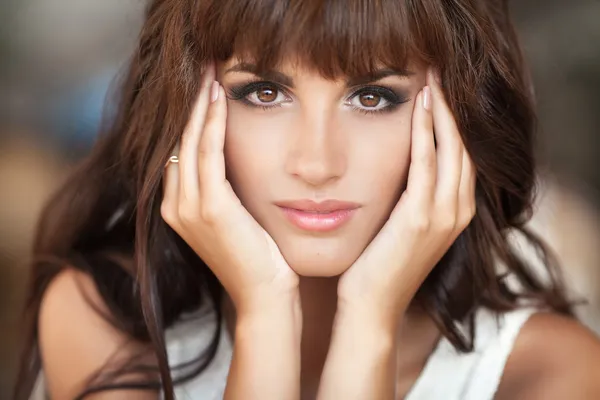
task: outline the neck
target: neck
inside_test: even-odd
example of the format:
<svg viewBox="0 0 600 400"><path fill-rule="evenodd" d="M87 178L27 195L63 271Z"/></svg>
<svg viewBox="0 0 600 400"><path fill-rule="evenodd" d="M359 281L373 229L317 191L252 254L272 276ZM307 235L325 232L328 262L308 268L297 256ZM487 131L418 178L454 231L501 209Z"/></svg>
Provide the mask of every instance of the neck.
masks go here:
<svg viewBox="0 0 600 400"><path fill-rule="evenodd" d="M301 352L302 361L301 372L301 379L305 390L316 393L320 375L324 365L330 341L333 322L335 316L337 303L337 286L338 278L300 278L300 291L303 321Z"/></svg>
<svg viewBox="0 0 600 400"><path fill-rule="evenodd" d="M314 398L319 384L319 380L326 358L330 342L333 323L336 311L337 301L337 288L338 278L313 278L301 277L299 286L303 318L301 350L301 377L303 392L302 398ZM402 349L397 360L397 368L400 380L400 387L404 386L408 389L421 370L439 338L439 332L429 317L417 306L412 306L403 317L398 334L398 349ZM231 333L233 332L235 317L233 307L229 300L224 303L225 319ZM406 385L402 385L402 381L406 381Z"/></svg>

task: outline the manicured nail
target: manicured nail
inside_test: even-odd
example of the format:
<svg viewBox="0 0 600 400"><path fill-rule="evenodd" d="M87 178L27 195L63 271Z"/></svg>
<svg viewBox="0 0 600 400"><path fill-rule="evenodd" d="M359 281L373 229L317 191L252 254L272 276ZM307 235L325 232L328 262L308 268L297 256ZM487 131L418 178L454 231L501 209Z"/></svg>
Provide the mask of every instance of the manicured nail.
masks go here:
<svg viewBox="0 0 600 400"><path fill-rule="evenodd" d="M211 102L214 102L218 99L219 95L219 83L216 81L215 80L212 84L211 89Z"/></svg>
<svg viewBox="0 0 600 400"><path fill-rule="evenodd" d="M427 110L431 110L431 92L429 86L425 86L423 89L423 96L422 94L423 102L423 108Z"/></svg>

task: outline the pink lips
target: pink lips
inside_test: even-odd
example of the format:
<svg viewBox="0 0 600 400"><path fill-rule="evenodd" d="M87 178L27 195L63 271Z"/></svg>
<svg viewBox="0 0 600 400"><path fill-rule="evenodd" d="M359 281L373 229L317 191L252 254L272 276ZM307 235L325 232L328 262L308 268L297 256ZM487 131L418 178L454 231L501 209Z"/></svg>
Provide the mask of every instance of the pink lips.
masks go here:
<svg viewBox="0 0 600 400"><path fill-rule="evenodd" d="M319 232L324 232L331 231L340 227L351 218L360 206L359 204L334 200L329 200L318 203L311 200L297 200L293 201L285 201L274 203L280 207L288 219L299 228L305 230Z"/></svg>

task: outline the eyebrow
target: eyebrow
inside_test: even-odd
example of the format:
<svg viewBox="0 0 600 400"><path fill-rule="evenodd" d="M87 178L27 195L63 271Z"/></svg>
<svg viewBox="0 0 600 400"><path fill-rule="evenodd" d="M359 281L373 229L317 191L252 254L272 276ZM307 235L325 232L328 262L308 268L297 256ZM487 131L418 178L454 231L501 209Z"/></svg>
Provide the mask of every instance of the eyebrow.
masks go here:
<svg viewBox="0 0 600 400"><path fill-rule="evenodd" d="M276 82L291 88L296 88L292 77L276 70L269 70L262 73L258 73L256 65L249 63L241 62L226 70L225 74L232 72L246 72L251 73L265 80ZM374 71L368 75L349 78L346 82L347 87L362 85L380 80L390 76L398 76L404 78L414 75L413 72L406 70L398 70L386 68Z"/></svg>

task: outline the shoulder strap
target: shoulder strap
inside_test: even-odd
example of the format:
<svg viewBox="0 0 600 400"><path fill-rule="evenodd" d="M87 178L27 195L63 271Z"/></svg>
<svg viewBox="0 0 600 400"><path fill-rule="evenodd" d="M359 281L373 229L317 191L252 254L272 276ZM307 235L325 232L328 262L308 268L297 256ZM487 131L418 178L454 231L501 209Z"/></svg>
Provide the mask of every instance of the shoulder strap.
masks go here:
<svg viewBox="0 0 600 400"><path fill-rule="evenodd" d="M480 310L476 319L476 333L475 348L473 352L464 354L457 352L449 341L442 339L430 357L421 375L405 400L431 400L436 399L459 400L489 400L493 399L503 374L504 368L522 326L536 310L529 308L523 308L502 315L497 319L492 312L485 310Z"/></svg>
<svg viewBox="0 0 600 400"><path fill-rule="evenodd" d="M524 308L510 312L503 316L499 330L495 338L489 342L475 366L465 389L463 399L467 400L484 399L493 399L500 383L506 363L522 327L537 310L529 308Z"/></svg>

